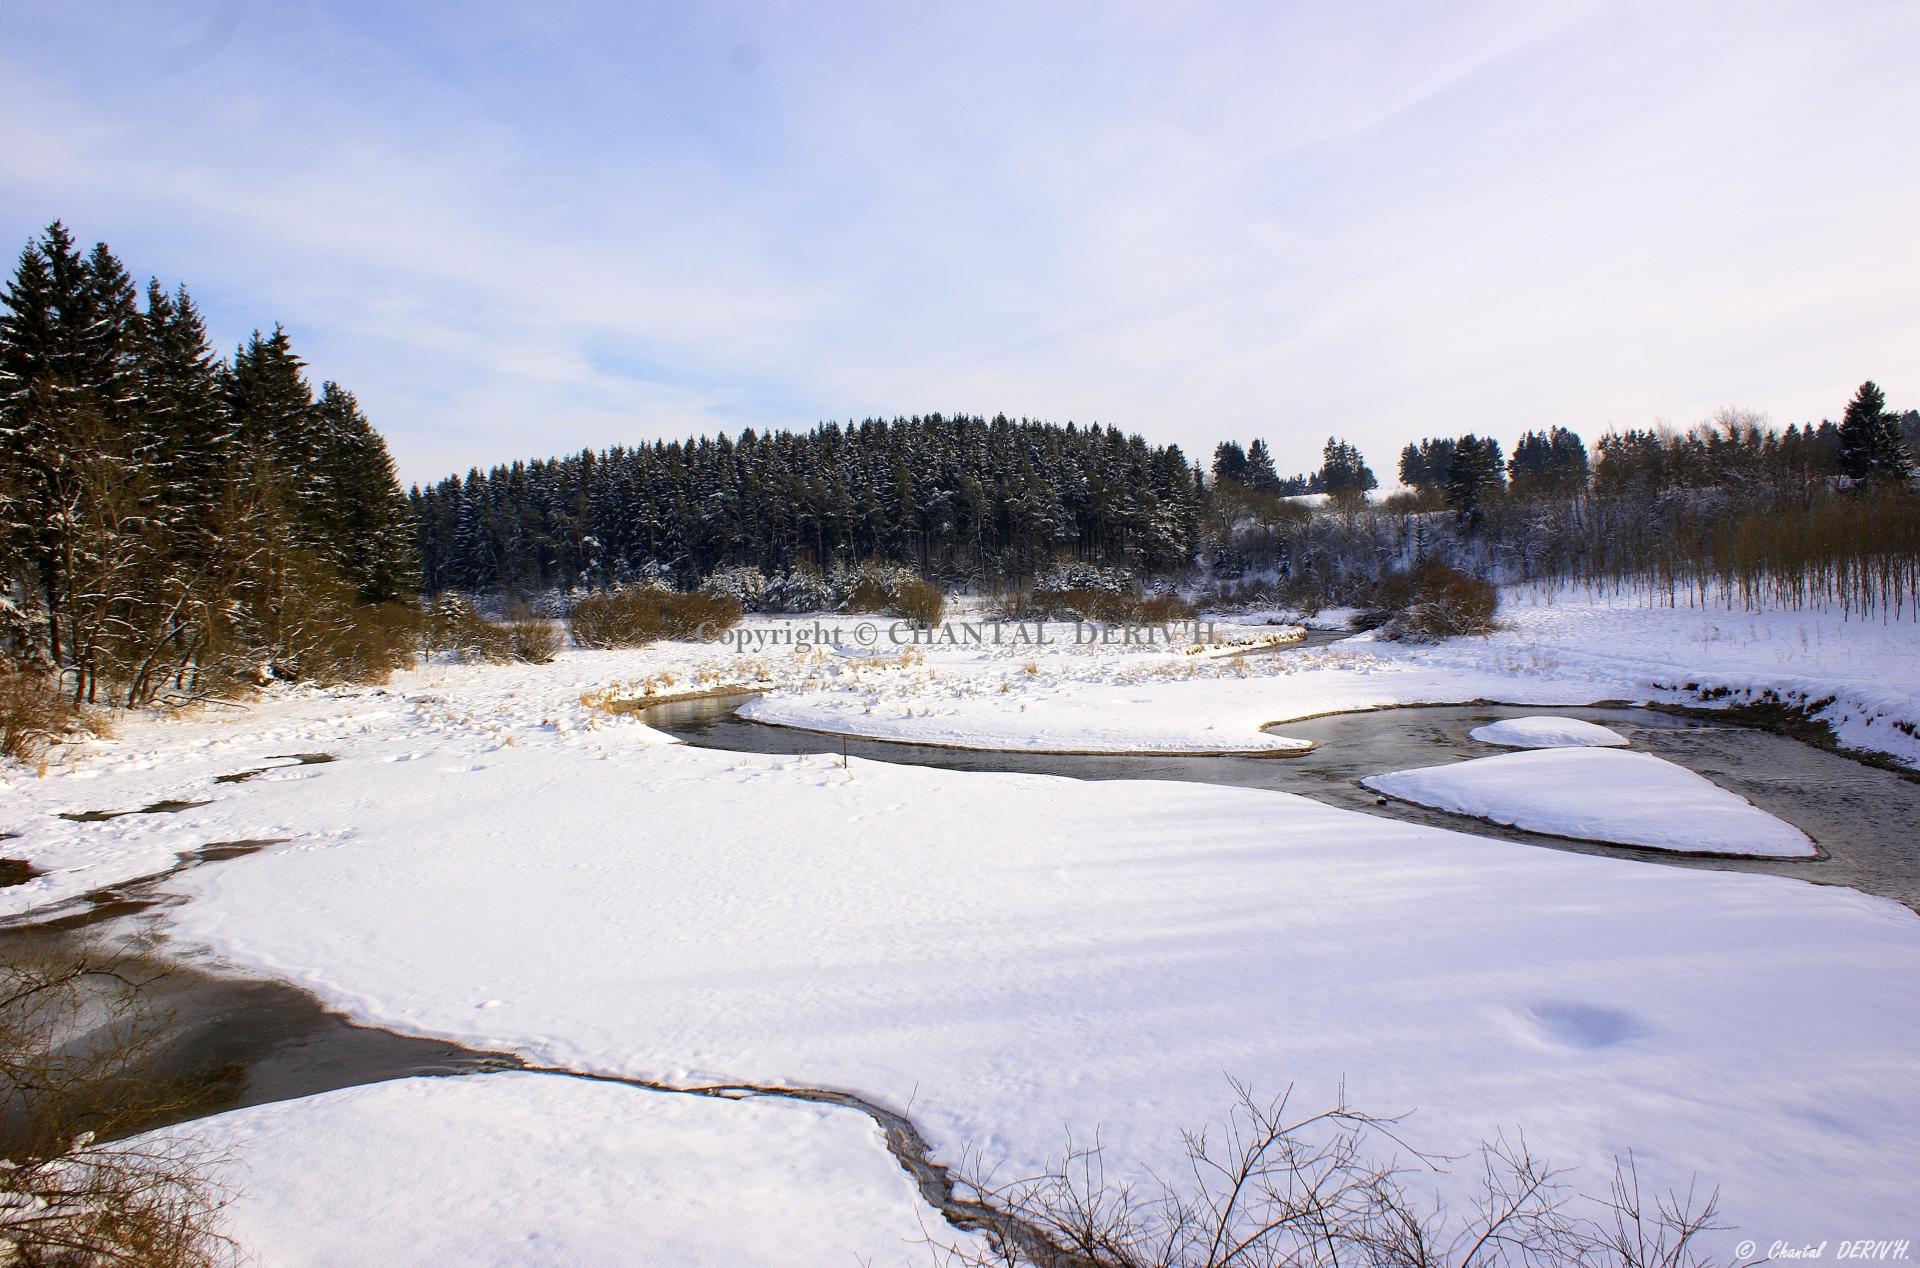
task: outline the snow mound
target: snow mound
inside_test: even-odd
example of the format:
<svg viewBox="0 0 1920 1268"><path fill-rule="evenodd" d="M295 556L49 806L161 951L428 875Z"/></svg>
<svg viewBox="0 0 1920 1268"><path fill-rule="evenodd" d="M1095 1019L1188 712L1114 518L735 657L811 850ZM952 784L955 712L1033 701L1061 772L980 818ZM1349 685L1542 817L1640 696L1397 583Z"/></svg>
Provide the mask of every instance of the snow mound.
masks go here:
<svg viewBox="0 0 1920 1268"><path fill-rule="evenodd" d="M1499 720L1474 729L1468 734L1476 741L1513 748L1530 749L1572 747L1625 747L1629 740L1607 727L1578 719L1546 715Z"/></svg>
<svg viewBox="0 0 1920 1268"><path fill-rule="evenodd" d="M625 1263L724 1266L778 1263L920 1265L928 1261L921 1228L950 1233L885 1149L868 1120L855 1112L771 1101L738 1102L669 1095L551 1075L502 1073L480 1076L399 1080L236 1111L156 1134L190 1139L230 1158L221 1177L239 1192L225 1214L229 1231L255 1261L285 1266L359 1264L558 1265Z"/></svg>
<svg viewBox="0 0 1920 1268"><path fill-rule="evenodd" d="M1653 755L1598 748L1558 748L1512 753L1374 776L1361 781L1368 788L1419 804L1557 836L1669 850L1774 857L1814 856L1815 845L1798 829L1689 770Z"/></svg>

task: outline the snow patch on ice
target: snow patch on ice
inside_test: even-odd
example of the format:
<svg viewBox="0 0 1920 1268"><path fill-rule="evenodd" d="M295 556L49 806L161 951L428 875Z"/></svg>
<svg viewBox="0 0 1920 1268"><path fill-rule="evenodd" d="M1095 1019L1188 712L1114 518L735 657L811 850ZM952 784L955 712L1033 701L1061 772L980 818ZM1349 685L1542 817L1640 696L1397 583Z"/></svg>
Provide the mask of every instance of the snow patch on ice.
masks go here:
<svg viewBox="0 0 1920 1268"><path fill-rule="evenodd" d="M1361 781L1367 788L1422 805L1557 836L1659 849L1773 857L1812 857L1818 851L1804 833L1700 775L1651 754L1596 748L1561 748L1524 751L1368 777Z"/></svg>
<svg viewBox="0 0 1920 1268"><path fill-rule="evenodd" d="M1470 738L1480 742L1513 748L1594 747L1627 746L1628 740L1610 728L1582 720L1549 715L1548 714L1502 720L1478 727L1469 732Z"/></svg>

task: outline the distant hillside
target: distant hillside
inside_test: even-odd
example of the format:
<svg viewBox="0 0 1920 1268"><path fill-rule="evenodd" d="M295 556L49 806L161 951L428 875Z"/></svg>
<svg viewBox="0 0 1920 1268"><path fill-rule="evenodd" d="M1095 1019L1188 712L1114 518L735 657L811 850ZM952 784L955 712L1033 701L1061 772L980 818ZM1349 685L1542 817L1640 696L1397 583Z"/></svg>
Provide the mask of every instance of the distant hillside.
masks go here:
<svg viewBox="0 0 1920 1268"><path fill-rule="evenodd" d="M1187 565L1200 543L1201 473L1175 446L1157 447L1108 427L933 415L818 426L810 432L705 437L472 471L411 492L425 587L481 591L603 584L651 575L688 585L720 566L748 563L768 570L876 558L910 565L927 575L950 581L1027 576L1062 555L1153 574Z"/></svg>

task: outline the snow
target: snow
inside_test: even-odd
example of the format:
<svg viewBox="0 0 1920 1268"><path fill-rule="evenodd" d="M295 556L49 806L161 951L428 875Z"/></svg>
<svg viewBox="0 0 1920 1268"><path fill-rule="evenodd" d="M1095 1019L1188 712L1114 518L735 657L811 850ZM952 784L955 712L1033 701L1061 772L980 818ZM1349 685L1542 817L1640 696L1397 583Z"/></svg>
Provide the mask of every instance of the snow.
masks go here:
<svg viewBox="0 0 1920 1268"><path fill-rule="evenodd" d="M1321 714L1413 704L1488 701L1525 705L1573 705L1612 701L1714 705L1772 703L1806 709L1832 727L1841 744L1920 766L1920 622L1849 619L1833 610L1744 613L1715 608L1651 607L1635 600L1565 590L1505 592L1497 633L1431 645L1392 643L1364 634L1328 646L1222 660L1167 651L1074 645L1072 627L1048 627L1051 643L1044 648L925 649L918 663L885 676L817 675L755 702L742 712L755 720L864 737L1026 751L1144 752L1285 751L1284 734L1263 735L1261 728ZM1221 625L1222 638L1250 634L1252 629Z"/></svg>
<svg viewBox="0 0 1920 1268"><path fill-rule="evenodd" d="M1811 857L1818 851L1803 832L1699 775L1655 755L1589 747L1532 750L1374 776L1360 781L1369 788L1419 804L1552 835L1659 849L1772 857Z"/></svg>
<svg viewBox="0 0 1920 1268"><path fill-rule="evenodd" d="M185 1137L226 1160L213 1174L236 1195L224 1226L254 1261L287 1267L356 1264L565 1265L641 1262L721 1268L741 1264L862 1264L920 1267L929 1261L922 1238L961 1239L928 1209L864 1115L788 1102L669 1096L612 1084L533 1074L399 1080L237 1111L159 1134Z"/></svg>
<svg viewBox="0 0 1920 1268"><path fill-rule="evenodd" d="M1414 1143L1449 1152L1519 1127L1539 1152L1594 1176L1630 1147L1668 1184L1697 1173L1723 1186L1728 1217L1747 1227L1882 1221L1906 1200L1904 1178L1920 1160L1920 1006L1907 986L1920 971L1920 924L1902 907L1845 890L1530 849L1349 813L1281 793L1159 782L1102 783L662 747L583 753L547 746L499 750L482 778L449 761L339 763L274 791L273 813L309 824L309 839L179 876L175 935L250 969L288 978L362 1019L586 1069L682 1081L729 1080L851 1088L913 1114L948 1162L975 1148L1006 1175L1030 1172L1066 1143L1101 1132L1113 1168L1178 1170L1178 1131L1225 1113L1228 1075L1330 1101L1343 1078L1355 1102L1384 1112L1415 1108ZM227 832L242 835L247 807L233 804Z"/></svg>
<svg viewBox="0 0 1920 1268"><path fill-rule="evenodd" d="M1164 646L925 647L856 659L826 649L669 644L633 652L567 652L549 667L429 665L376 690L277 690L244 708L170 720L135 718L46 775L0 770L0 854L31 859L47 875L0 891L0 913L41 910L217 841L287 838L285 845L179 874L171 938L297 983L360 1019L591 1070L662 1078L844 1087L911 1113L947 1162L967 1155L1022 1175L1099 1129L1114 1175L1180 1171L1180 1131L1220 1119L1233 1100L1225 1075L1325 1104L1339 1088L1376 1113L1412 1109L1411 1143L1455 1154L1504 1129L1600 1188L1613 1156L1634 1149L1650 1182L1721 1184L1726 1219L1758 1237L1885 1227L1908 1212L1920 1147L1920 924L1910 910L1842 888L1550 851L1350 813L1280 793L1164 782L1103 783L707 751L676 744L605 701L754 684L766 717L900 738L1076 750L1283 747L1261 727L1318 713L1426 702L1821 701L1844 741L1919 762L1920 626L1841 621L1836 615L1649 608L1565 593L1511 598L1501 633L1421 648L1357 637L1327 647L1218 659ZM273 1210L303 1210L300 1117L325 1099L264 1111L244 1162L272 1171L248 1226L296 1262L298 1230L273 1242ZM550 1142L489 1192L503 1211L588 1166ZM421 1134L538 1132L534 1111L449 1104ZM447 1198L442 1173L422 1163L418 1188L392 1167L392 1210L435 1211ZM719 1119L658 1134L695 1177ZM165 799L209 801L181 812L75 824L59 812L132 809ZM861 1164L826 1143L802 1169L837 1187ZM1633 753L1580 748L1481 759L1638 759ZM625 1152L597 1174L607 1177L673 1169ZM567 1115L575 1133L615 1130L609 1114ZM1618 818L1638 797L1590 780ZM713 1182L740 1211L763 1200ZM297 767L285 755L313 751L338 760Z"/></svg>
<svg viewBox="0 0 1920 1268"><path fill-rule="evenodd" d="M1627 739L1608 727L1578 719L1549 715L1502 719L1469 731L1470 738L1487 744L1526 749L1568 747L1608 747L1627 746Z"/></svg>

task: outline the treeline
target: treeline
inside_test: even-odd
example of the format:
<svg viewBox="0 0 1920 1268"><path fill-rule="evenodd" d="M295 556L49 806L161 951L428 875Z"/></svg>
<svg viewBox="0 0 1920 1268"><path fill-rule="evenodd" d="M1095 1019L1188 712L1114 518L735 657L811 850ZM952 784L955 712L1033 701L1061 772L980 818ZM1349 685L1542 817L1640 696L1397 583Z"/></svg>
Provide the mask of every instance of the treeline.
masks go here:
<svg viewBox="0 0 1920 1268"><path fill-rule="evenodd" d="M1213 551L1214 576L1230 584L1250 571L1276 574L1259 592L1298 605L1367 604L1381 580L1435 558L1500 581L1572 582L1634 591L1661 601L1723 601L1752 608L1830 605L1851 613L1897 616L1920 611L1920 499L1913 482L1920 412L1889 410L1881 390L1869 381L1850 400L1840 421L1773 429L1757 416L1729 410L1692 429L1636 429L1606 434L1590 452L1577 434L1557 427L1520 436L1509 458L1493 437L1428 437L1402 450L1399 472L1406 489L1377 506L1342 516L1246 515Z"/></svg>
<svg viewBox="0 0 1920 1268"><path fill-rule="evenodd" d="M411 597L418 587L412 527L387 449L348 390L326 381L316 397L283 329L254 334L228 361L214 354L200 313L184 286L169 290L152 280L142 293L104 242L84 252L58 221L26 246L0 300L0 655L13 670L55 676L73 702L143 703L165 694L196 696L273 675L292 677L368 672L400 654L382 634L381 606Z"/></svg>
<svg viewBox="0 0 1920 1268"><path fill-rule="evenodd" d="M1864 383L1839 421L1777 429L1733 412L1690 430L1630 429L1587 443L1564 427L1524 433L1510 451L1482 434L1422 438L1399 454L1401 493L1375 504L1366 495L1380 483L1356 446L1330 436L1317 472L1281 477L1263 440L1217 446L1208 478L1180 452L1107 427L938 414L674 441L494 467L401 494L387 450L349 391L329 381L314 390L283 329L254 334L228 359L217 356L186 288L139 287L104 243L83 251L58 222L26 246L0 300L0 666L11 680L56 681L69 701L133 703L217 693L265 679L374 676L434 646L420 590L507 593L714 586L745 603L803 607L864 567L905 568L946 588L1029 588L1063 568L1161 586L1191 581L1197 565L1231 586L1252 582L1295 603L1365 602L1382 580L1434 558L1497 580L1580 580L1769 604L1840 603L1852 610L1900 611L1920 596L1920 514L1911 479L1920 413L1891 411L1877 386ZM1312 513L1299 492L1324 493L1335 513Z"/></svg>
<svg viewBox="0 0 1920 1268"><path fill-rule="evenodd" d="M476 591L599 588L655 578L686 589L722 567L752 566L769 575L870 561L903 564L949 587L1032 576L1062 557L1125 566L1147 577L1186 569L1200 547L1204 481L1178 448L1153 446L1110 427L935 415L819 425L810 432L704 437L471 471L410 492L425 585Z"/></svg>

